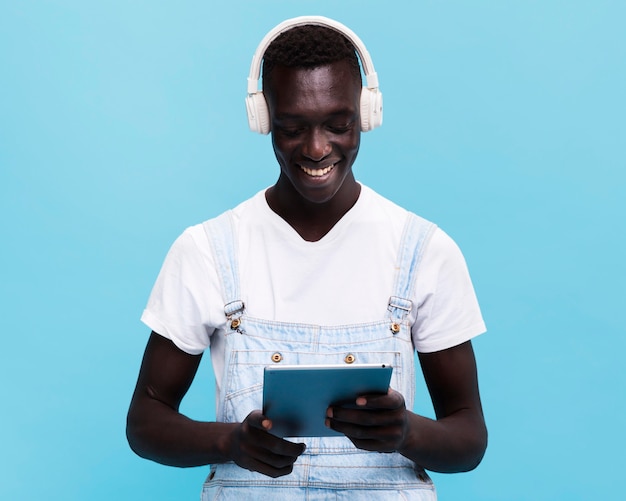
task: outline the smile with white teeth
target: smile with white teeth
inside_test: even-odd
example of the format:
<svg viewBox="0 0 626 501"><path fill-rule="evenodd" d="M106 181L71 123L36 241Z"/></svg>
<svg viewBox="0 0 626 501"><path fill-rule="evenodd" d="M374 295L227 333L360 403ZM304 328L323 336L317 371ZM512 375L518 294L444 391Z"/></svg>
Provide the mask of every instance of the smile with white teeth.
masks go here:
<svg viewBox="0 0 626 501"><path fill-rule="evenodd" d="M332 170L336 164L332 164L322 169L310 169L303 166L299 166L307 175L314 177L320 177L326 174Z"/></svg>

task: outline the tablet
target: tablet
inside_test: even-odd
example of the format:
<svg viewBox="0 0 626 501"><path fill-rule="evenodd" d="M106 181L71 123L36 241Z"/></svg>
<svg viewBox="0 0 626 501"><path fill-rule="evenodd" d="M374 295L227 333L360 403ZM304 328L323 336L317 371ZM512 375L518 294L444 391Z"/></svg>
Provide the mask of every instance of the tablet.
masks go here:
<svg viewBox="0 0 626 501"><path fill-rule="evenodd" d="M344 435L324 426L326 411L329 405L342 403L353 404L359 395L370 394L387 394L392 373L392 367L385 364L360 364L344 365L280 365L264 367L263 412L273 423L270 433L280 437L305 437L342 436Z"/></svg>

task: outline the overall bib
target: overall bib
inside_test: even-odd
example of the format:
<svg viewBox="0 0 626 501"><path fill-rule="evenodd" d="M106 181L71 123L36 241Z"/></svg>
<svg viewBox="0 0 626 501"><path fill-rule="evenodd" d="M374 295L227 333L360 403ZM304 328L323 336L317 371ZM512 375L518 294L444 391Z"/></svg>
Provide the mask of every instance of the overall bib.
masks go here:
<svg viewBox="0 0 626 501"><path fill-rule="evenodd" d="M241 298L237 254L237 240L229 212L203 224L212 247L225 301L226 326L225 331L225 364L216 421L227 422L242 422L251 411L262 408L263 367L274 364L328 364L365 363L388 364L393 367L391 387L404 395L407 409L412 409L415 389L415 363L408 314L416 306L410 301L423 250L436 226L412 214L408 215L398 253L394 284L385 317L376 322L355 325L323 326L269 321L248 316ZM232 462L213 465L202 492L202 501L261 499L268 500L383 500L398 499L428 501L437 500L434 485L424 470L398 453L377 453L357 449L346 437L297 438L306 443L306 450L295 463L291 474L274 479L242 468Z"/></svg>

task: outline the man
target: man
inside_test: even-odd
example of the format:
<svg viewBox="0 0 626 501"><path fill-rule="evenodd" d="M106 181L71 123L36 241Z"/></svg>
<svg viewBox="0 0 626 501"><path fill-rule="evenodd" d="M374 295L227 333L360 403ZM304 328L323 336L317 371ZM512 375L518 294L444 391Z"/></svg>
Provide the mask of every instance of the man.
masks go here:
<svg viewBox="0 0 626 501"><path fill-rule="evenodd" d="M202 499L292 499L333 498L343 493L353 499L436 499L434 488L425 471L456 472L476 468L485 451L487 436L479 397L475 361L470 339L485 330L462 255L451 239L435 226L411 214L356 181L353 171L362 132L379 124L379 90L362 87L355 44L364 64L369 56L353 33L332 20L314 17L287 21L269 36L269 47L263 53L263 94L249 96L250 124L261 132L271 128L273 148L281 171L275 184L224 215L186 230L171 248L142 318L152 330L129 411L127 433L130 445L141 456L172 466L213 465ZM391 359L395 374L387 395L360 395L351 406L329 406L325 424L346 437L283 439L271 434L272 422L261 413L262 368L273 363L376 362ZM179 405L195 375L203 350L210 346L218 393L218 421L198 422L178 413ZM412 412L415 348L437 417L435 421Z"/></svg>

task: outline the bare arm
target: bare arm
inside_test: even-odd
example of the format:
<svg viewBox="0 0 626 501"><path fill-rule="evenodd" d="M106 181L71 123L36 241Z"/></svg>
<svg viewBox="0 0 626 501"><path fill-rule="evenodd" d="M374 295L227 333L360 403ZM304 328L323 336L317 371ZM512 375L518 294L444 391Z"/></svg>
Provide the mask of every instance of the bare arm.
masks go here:
<svg viewBox="0 0 626 501"><path fill-rule="evenodd" d="M411 413L409 432L402 453L419 464L433 471L448 472L467 471L476 467L481 461L487 446L487 433L479 393L475 357L471 343L469 341L458 346L438 352L418 355L436 414L436 421Z"/></svg>
<svg viewBox="0 0 626 501"><path fill-rule="evenodd" d="M433 404L437 419L433 420L413 413L406 409L402 394L392 390L385 396L365 396L356 400L361 408L356 410L339 407L329 409L329 426L347 435L357 447L367 450L383 452L397 451L424 468L440 472L455 472L472 470L480 463L487 445L487 434L479 394L475 359L471 343L469 341L458 346L438 352L418 355Z"/></svg>
<svg viewBox="0 0 626 501"><path fill-rule="evenodd" d="M245 468L275 477L291 473L293 463L304 450L303 444L295 444L273 436L267 432L272 424L258 411L254 411L241 423L198 422L179 413L179 406L195 375L202 355L190 355L180 350L169 340L153 332L148 342L127 417L127 435L130 446L140 456L165 464L184 467L233 461Z"/></svg>

